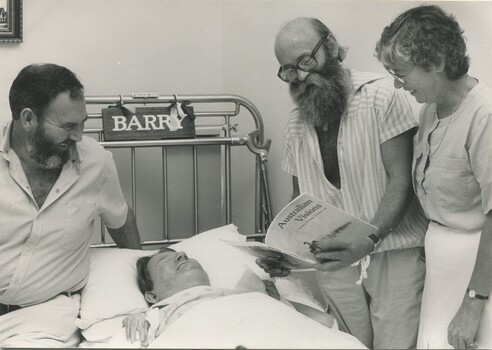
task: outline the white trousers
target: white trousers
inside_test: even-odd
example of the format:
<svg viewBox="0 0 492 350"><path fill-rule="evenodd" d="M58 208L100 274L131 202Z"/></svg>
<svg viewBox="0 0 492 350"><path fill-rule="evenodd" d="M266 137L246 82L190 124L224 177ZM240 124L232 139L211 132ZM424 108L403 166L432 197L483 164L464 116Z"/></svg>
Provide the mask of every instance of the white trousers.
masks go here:
<svg viewBox="0 0 492 350"><path fill-rule="evenodd" d="M417 347L423 349L438 349L453 348L448 343L448 327L459 308L467 289L475 263L481 231L462 231L431 222L428 228L425 241L426 257L426 275L422 302L422 306ZM492 349L492 303L488 301L482 313L479 329L475 341L479 348Z"/></svg>
<svg viewBox="0 0 492 350"><path fill-rule="evenodd" d="M46 302L39 304L27 307L11 312L0 317L0 347L26 347L35 348L44 347L53 348L58 347L75 347L80 343L80 338L78 330L75 324L75 320L78 316L80 305L80 295L76 294L69 297L64 295L60 295Z"/></svg>

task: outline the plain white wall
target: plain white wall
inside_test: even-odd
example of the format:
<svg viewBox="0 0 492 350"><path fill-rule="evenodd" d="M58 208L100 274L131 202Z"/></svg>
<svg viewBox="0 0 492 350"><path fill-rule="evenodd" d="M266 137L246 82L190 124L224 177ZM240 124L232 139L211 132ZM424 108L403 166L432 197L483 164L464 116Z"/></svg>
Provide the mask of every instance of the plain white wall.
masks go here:
<svg viewBox="0 0 492 350"><path fill-rule="evenodd" d="M374 47L383 28L399 13L423 2L417 1L218 1L105 0L24 0L23 19L24 42L20 44L0 43L0 123L9 120L8 91L12 81L23 66L35 62L51 62L67 66L78 74L85 86L87 95L108 95L129 94L133 91L158 91L162 94L236 94L244 96L255 104L263 116L267 137L273 141L269 158L269 175L274 214L289 200L291 193L291 179L280 169L282 149L283 129L293 105L288 95L288 86L276 77L278 66L272 50L275 36L281 25L290 19L299 16L316 16L329 26L341 44L350 48L345 63L355 69L385 72L373 55ZM449 2L433 2L455 15L465 31L472 64L471 75L492 86L492 2L453 1ZM250 171L250 164L234 159L234 172L239 178ZM252 191L249 186L242 187L240 181L234 193L236 206L245 191ZM237 222L243 214L240 210L232 220ZM249 128L243 127L239 132L245 132Z"/></svg>

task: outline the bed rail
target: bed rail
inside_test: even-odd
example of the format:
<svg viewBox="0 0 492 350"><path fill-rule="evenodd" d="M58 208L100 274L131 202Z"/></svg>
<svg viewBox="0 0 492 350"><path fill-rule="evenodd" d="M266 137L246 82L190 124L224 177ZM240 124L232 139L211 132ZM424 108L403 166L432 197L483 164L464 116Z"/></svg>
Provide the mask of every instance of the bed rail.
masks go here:
<svg viewBox="0 0 492 350"><path fill-rule="evenodd" d="M162 153L163 223L162 231L163 235L162 239L152 240L143 240L142 245L157 245L175 243L181 239L170 239L168 223L168 213L169 203L168 192L169 186L167 176L168 162L167 155L169 147L178 146L192 146L193 169L194 235L200 232L198 214L200 209L198 205L198 154L197 149L201 146L208 146L213 145L220 146L222 167L221 198L224 208L224 224L232 224L232 173L231 160L233 147L240 146L247 148L255 156L254 205L254 233L247 235L249 239L263 239L272 218L270 200L267 169L267 158L271 140L265 140L263 122L259 111L249 100L237 95L178 95L143 97L138 97L146 94L135 93L130 96L87 96L86 100L88 107L88 120L84 133L94 136L102 146L108 149L114 149L121 148L130 149L131 179L131 198L130 202L138 222L137 194L136 149L149 147L160 148ZM101 109L112 105L126 108L131 110L134 106L143 106L154 105L168 106L177 102L183 103L194 108L196 137L188 139L135 140L129 141L105 141L103 132ZM238 129L236 119L244 114L249 114L254 124L251 131L247 133L236 135ZM114 246L114 243L107 243L106 230L101 224L101 232L100 243L92 244L93 247L103 247ZM245 120L241 117L241 123Z"/></svg>

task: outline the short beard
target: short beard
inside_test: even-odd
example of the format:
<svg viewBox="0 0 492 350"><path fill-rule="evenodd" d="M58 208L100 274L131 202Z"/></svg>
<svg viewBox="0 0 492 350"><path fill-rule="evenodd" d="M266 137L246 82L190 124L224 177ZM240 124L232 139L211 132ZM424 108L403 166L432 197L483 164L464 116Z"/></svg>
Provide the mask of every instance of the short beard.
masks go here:
<svg viewBox="0 0 492 350"><path fill-rule="evenodd" d="M73 141L69 142L70 147L66 150L60 151L54 143L46 137L43 124L40 122L36 131L32 139L27 146L27 150L29 155L38 165L42 169L47 170L60 169L70 158L75 147L75 142Z"/></svg>
<svg viewBox="0 0 492 350"><path fill-rule="evenodd" d="M293 82L289 84L291 96L298 107L300 117L315 127L330 127L330 125L338 124L347 105L347 101L350 88L349 82L347 78L347 73L335 58L326 61L320 71L310 73L304 82Z"/></svg>

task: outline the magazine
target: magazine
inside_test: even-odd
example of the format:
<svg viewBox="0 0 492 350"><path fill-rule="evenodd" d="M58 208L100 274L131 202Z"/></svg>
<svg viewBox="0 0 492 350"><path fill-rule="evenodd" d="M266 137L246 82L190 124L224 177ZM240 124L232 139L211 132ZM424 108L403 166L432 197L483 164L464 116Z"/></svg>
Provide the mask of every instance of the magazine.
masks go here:
<svg viewBox="0 0 492 350"><path fill-rule="evenodd" d="M223 240L225 242L249 254L269 261L273 265L277 265L292 270L299 270L312 269L316 262L313 258L311 259L270 246L260 242L235 242Z"/></svg>
<svg viewBox="0 0 492 350"><path fill-rule="evenodd" d="M227 242L235 247L254 256L268 260L275 265L292 270L312 269L315 263L314 253L320 249L319 242L326 239L335 240L343 246L363 236L367 236L376 232L378 228L352 215L307 193L303 193L286 205L274 219L267 231L265 243L255 242Z"/></svg>

